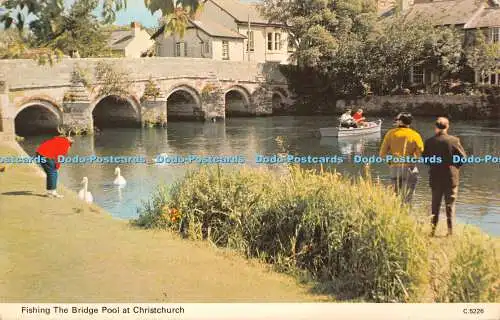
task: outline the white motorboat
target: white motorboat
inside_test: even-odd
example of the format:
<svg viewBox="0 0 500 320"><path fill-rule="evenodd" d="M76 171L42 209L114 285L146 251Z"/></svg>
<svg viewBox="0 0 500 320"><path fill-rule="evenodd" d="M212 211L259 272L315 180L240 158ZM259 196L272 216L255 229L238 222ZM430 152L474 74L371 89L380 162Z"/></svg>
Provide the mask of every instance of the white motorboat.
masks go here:
<svg viewBox="0 0 500 320"><path fill-rule="evenodd" d="M323 137L347 137L378 133L382 131L381 130L382 120L381 119L371 122L364 122L363 126L355 128L334 127L320 128L320 135Z"/></svg>

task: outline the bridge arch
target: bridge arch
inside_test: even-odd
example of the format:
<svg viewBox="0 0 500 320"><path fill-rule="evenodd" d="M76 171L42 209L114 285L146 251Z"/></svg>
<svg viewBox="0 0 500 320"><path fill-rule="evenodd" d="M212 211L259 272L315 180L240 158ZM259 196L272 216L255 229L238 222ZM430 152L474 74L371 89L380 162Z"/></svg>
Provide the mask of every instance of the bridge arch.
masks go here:
<svg viewBox="0 0 500 320"><path fill-rule="evenodd" d="M92 116L93 126L98 128L113 127L132 127L140 125L141 117L141 109L140 102L133 96L114 95L108 95L100 96L91 103L89 110Z"/></svg>
<svg viewBox="0 0 500 320"><path fill-rule="evenodd" d="M281 90L273 90L272 95L272 112L275 113L279 113L283 111L284 111L285 107L286 95L285 96Z"/></svg>
<svg viewBox="0 0 500 320"><path fill-rule="evenodd" d="M230 87L225 90L224 98L225 104L225 112L227 117L236 116L246 116L252 114L250 109L251 103L251 95L248 89L239 85L235 85Z"/></svg>
<svg viewBox="0 0 500 320"><path fill-rule="evenodd" d="M15 130L17 135L26 136L40 134L52 134L57 133L57 127L62 124L62 110L54 102L43 99L30 99L29 101L22 103L16 111L14 119Z"/></svg>
<svg viewBox="0 0 500 320"><path fill-rule="evenodd" d="M202 101L199 92L195 88L188 84L181 83L169 88L166 95L167 99L167 117L169 120L185 120L200 119L204 118L204 113L202 109Z"/></svg>

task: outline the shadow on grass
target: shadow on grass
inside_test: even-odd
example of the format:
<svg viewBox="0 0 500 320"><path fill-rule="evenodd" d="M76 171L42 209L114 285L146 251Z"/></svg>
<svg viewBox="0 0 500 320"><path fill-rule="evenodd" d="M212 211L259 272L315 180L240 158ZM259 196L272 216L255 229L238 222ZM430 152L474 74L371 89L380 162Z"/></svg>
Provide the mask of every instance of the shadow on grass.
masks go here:
<svg viewBox="0 0 500 320"><path fill-rule="evenodd" d="M37 193L33 193L32 191L13 191L11 192L7 192L1 193L1 195L12 196L36 196L46 198L46 195Z"/></svg>
<svg viewBox="0 0 500 320"><path fill-rule="evenodd" d="M338 302L365 302L367 301L366 297L356 294L356 289L348 286L350 284L344 284L339 281L335 281L331 280L327 281L322 281L314 280L309 274L308 276L304 270L292 272L290 275L296 278L300 284L308 287L308 292L313 295L325 297L329 303L333 301Z"/></svg>

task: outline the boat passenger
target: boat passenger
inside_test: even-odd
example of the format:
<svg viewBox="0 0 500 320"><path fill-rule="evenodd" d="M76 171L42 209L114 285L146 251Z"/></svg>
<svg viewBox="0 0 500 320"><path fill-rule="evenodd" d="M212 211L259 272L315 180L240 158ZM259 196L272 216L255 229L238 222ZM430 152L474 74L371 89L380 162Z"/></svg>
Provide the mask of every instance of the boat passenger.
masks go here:
<svg viewBox="0 0 500 320"><path fill-rule="evenodd" d="M363 110L361 108L357 110L357 111L353 116L354 121L359 125L363 125L366 119L363 115Z"/></svg>
<svg viewBox="0 0 500 320"><path fill-rule="evenodd" d="M352 110L350 109L348 109L341 115L340 120L340 126L344 128L352 128L350 127L356 128L357 126L356 122L352 116L351 114Z"/></svg>

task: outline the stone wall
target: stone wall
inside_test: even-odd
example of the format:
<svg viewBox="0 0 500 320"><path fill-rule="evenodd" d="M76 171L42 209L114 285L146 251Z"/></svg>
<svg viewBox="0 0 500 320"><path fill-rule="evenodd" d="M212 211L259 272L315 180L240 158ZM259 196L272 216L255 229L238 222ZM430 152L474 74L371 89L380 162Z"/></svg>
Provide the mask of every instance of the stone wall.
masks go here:
<svg viewBox="0 0 500 320"><path fill-rule="evenodd" d="M21 88L27 88L35 86L49 87L65 85L69 84L72 72L77 65L82 69L93 70L99 61L105 61L128 71L131 79L138 80L147 80L150 76L157 79L164 77L198 77L213 74L220 80L234 80L255 82L258 78L277 83L286 83L286 79L277 69L273 63L260 63L241 61L217 61L209 59L197 58L163 57L150 58L114 58L100 59L96 58L86 59L64 59L52 66L48 65L40 66L34 61L22 59L0 61L0 71L4 76L5 80L12 89Z"/></svg>
<svg viewBox="0 0 500 320"><path fill-rule="evenodd" d="M414 116L449 116L458 119L473 119L489 117L499 117L500 103L500 99L494 99L478 96L462 96L456 95L452 96L440 95L417 95L415 96L405 95L399 96L373 96L354 101L348 101L338 100L336 106L336 112L339 113L348 106L353 108L362 107L366 115L384 115L391 116L403 111L411 112Z"/></svg>
<svg viewBox="0 0 500 320"><path fill-rule="evenodd" d="M14 120L13 116L12 111L9 104L8 87L7 83L0 78L0 140L5 141L13 141L15 137L14 130Z"/></svg>

